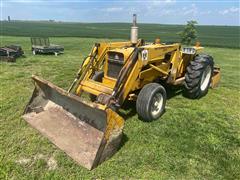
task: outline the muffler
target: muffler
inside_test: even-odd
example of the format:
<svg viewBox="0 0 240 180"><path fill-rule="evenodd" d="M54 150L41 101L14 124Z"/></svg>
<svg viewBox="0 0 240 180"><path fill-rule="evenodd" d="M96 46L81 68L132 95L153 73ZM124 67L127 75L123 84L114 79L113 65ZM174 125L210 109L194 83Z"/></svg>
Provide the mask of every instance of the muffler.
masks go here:
<svg viewBox="0 0 240 180"><path fill-rule="evenodd" d="M121 141L122 131L124 124L123 118L109 108L96 104L88 104L82 101L81 98L58 87L51 83L36 76L31 77L33 78L35 84L35 88L32 96L24 112L23 117L32 127L36 129L78 163L90 170L98 165L105 160L112 156L118 149Z"/></svg>
<svg viewBox="0 0 240 180"><path fill-rule="evenodd" d="M138 41L138 34L137 19L137 15L135 14L133 14L133 24L131 28L131 39L130 40L133 45L136 45Z"/></svg>

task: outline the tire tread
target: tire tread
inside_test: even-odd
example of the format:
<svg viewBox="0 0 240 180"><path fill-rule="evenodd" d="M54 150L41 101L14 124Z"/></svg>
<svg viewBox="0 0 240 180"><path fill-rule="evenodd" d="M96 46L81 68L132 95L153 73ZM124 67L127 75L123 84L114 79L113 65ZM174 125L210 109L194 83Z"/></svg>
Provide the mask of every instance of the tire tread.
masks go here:
<svg viewBox="0 0 240 180"><path fill-rule="evenodd" d="M201 92L200 87L200 83L203 71L204 71L208 64L209 65L210 65L213 71L213 66L214 64L213 59L211 56L204 54L197 54L193 61L191 61L186 69L185 80L184 87L185 85L185 93L189 98L194 99L204 96L207 92L207 89L206 92ZM208 89L210 87L206 88Z"/></svg>

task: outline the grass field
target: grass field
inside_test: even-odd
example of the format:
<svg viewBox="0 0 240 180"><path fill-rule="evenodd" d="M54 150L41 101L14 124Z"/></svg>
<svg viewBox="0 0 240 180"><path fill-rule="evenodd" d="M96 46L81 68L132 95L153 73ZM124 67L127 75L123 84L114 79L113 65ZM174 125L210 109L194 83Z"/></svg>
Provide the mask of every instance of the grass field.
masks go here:
<svg viewBox="0 0 240 180"><path fill-rule="evenodd" d="M23 110L31 95L33 88L30 78L32 74L36 74L50 81L63 88L67 88L72 80L80 65L83 57L87 55L92 44L97 41L104 41L104 39L80 38L52 38L53 43L65 45L65 54L56 57L43 55L33 56L30 51L29 37L12 37L2 36L2 44L18 43L22 45L26 53L26 58L17 59L17 63L1 63L0 80L1 84L0 113L0 179L120 179L221 179L240 179L240 114L239 110L240 104L240 84L239 80L240 56L239 49L217 48L209 47L204 50L214 57L216 63L221 67L222 77L220 86L216 89L209 91L208 95L199 100L191 100L183 97L180 89L168 91L169 96L166 112L159 120L149 123L144 122L139 120L133 107L123 111L126 121L122 146L114 156L94 170L89 171L81 167L33 129L21 118Z"/></svg>
<svg viewBox="0 0 240 180"><path fill-rule="evenodd" d="M129 39L129 37L131 24L125 23L62 23L40 22L34 22L14 21L12 22L1 22L1 34L9 36L45 36L78 37L105 38ZM240 26L197 26L197 29L199 37L199 41L205 46L225 47L238 48L240 47ZM182 25L171 25L149 24L139 24L139 37L149 41L153 41L158 36L164 41L175 41L175 42L180 40L176 33L183 30L184 26Z"/></svg>

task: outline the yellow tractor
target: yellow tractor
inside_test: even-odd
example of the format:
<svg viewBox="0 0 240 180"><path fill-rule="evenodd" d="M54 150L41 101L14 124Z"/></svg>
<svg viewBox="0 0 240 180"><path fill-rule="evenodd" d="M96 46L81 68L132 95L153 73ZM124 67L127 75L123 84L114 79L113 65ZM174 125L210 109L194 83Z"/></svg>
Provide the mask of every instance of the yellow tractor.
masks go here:
<svg viewBox="0 0 240 180"><path fill-rule="evenodd" d="M124 120L118 113L118 111L126 100L136 101L136 110L139 118L148 121L156 120L164 113L167 96L166 90L161 83L172 85L184 85L186 95L193 99L203 97L208 91L209 87L215 87L218 83L220 79L220 70L214 66L213 58L208 55L198 53L204 48L199 46L189 47L183 47L178 43L165 44L160 42L160 39L156 39L154 43L146 43L142 39L138 39L138 29L136 25L136 15L134 15L130 42L124 42L96 43L93 47L89 55L84 61L73 82L67 91L60 88L51 83L36 76L32 77L35 84L35 88L32 96L24 112L23 117L31 126L35 128L81 165L89 169L93 168L111 156L118 150L122 135L124 124ZM88 98L82 94L89 94Z"/></svg>

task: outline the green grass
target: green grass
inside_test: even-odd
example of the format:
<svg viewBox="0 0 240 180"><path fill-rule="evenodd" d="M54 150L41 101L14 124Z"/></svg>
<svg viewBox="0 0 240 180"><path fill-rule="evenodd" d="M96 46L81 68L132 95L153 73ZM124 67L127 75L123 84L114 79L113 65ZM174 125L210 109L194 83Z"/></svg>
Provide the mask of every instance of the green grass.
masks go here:
<svg viewBox="0 0 240 180"><path fill-rule="evenodd" d="M129 39L130 30L131 24L125 23L62 23L40 22L29 21L29 22L20 21L6 22L3 21L1 25L1 34L9 36L45 36L78 37L105 38L112 38ZM240 26L197 26L197 29L199 37L199 41L205 46L225 47L238 48L240 47L239 41L240 41ZM139 37L149 41L153 41L156 37L160 37L162 41L180 41L179 37L176 33L183 30L184 26L182 25L171 25L149 24L139 24Z"/></svg>
<svg viewBox="0 0 240 180"><path fill-rule="evenodd" d="M25 122L21 117L22 112L30 97L34 86L30 80L31 74L36 74L50 81L63 88L67 88L70 84L82 61L83 57L87 55L93 43L97 41L103 41L103 39L71 38L52 38L53 43L64 45L66 50L64 54L57 57L40 55L36 56L31 55L28 37L9 37L3 36L2 43L6 44L17 43L22 45L26 53L26 58L17 59L17 63L1 63L0 80L1 84L0 111L0 179L117 179L214 179L240 179L240 114L239 110L240 104L240 85L239 78L240 58L239 49L217 48L205 48L206 52L214 57L216 63L221 67L222 77L220 86L216 89L211 89L207 95L199 100L186 99L177 90L175 95L168 100L166 112L159 120L148 123L139 120L133 107L123 111L126 121L124 132L123 144L119 151L110 159L91 171L86 170L77 164ZM47 162L51 158L55 159L57 166L51 170Z"/></svg>

